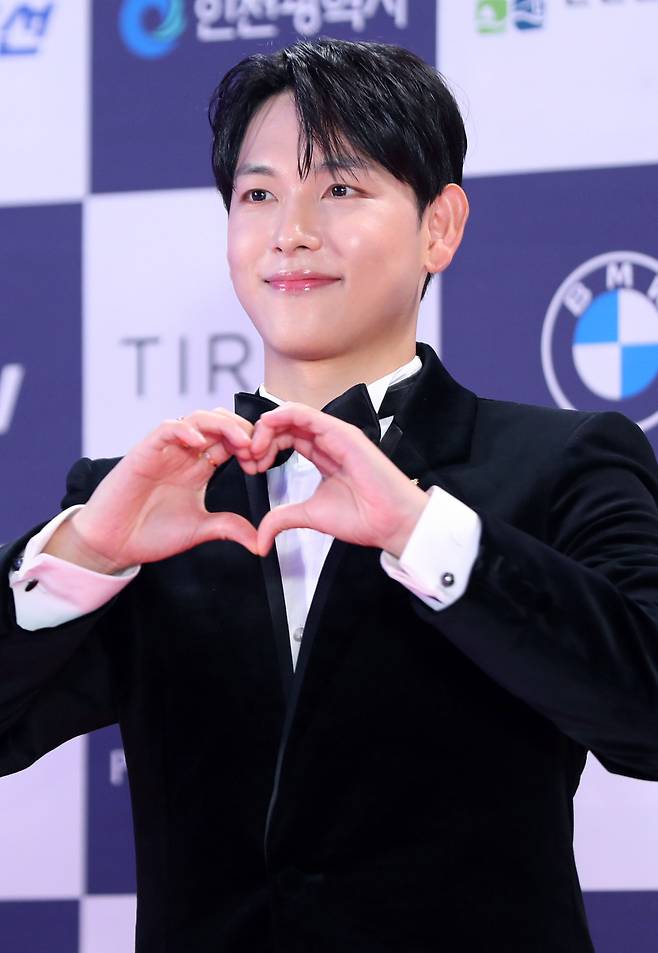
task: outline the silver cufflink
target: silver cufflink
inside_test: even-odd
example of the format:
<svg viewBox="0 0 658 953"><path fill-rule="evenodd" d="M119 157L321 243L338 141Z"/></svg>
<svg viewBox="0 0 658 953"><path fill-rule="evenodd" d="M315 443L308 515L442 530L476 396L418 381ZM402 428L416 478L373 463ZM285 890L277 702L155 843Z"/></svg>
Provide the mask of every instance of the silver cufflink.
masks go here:
<svg viewBox="0 0 658 953"><path fill-rule="evenodd" d="M441 575L440 579L440 583L443 588L447 588L451 587L454 583L455 579L453 574L449 572L446 572Z"/></svg>

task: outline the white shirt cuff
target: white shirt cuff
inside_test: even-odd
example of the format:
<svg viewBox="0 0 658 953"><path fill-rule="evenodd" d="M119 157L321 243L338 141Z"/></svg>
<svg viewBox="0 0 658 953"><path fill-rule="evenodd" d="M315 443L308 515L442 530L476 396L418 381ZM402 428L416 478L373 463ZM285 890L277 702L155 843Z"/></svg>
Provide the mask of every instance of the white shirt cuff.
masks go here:
<svg viewBox="0 0 658 953"><path fill-rule="evenodd" d="M98 573L62 559L42 552L59 525L80 509L80 504L65 510L52 520L27 543L24 553L15 560L8 579L13 593L18 626L28 631L57 626L94 611L115 597L138 573L140 567L129 567L113 575Z"/></svg>
<svg viewBox="0 0 658 953"><path fill-rule="evenodd" d="M381 565L389 576L402 584L433 609L440 610L454 603L466 590L479 547L481 532L481 520L472 509L439 487L433 486L428 491L429 500L414 529L399 559L384 551L380 555Z"/></svg>

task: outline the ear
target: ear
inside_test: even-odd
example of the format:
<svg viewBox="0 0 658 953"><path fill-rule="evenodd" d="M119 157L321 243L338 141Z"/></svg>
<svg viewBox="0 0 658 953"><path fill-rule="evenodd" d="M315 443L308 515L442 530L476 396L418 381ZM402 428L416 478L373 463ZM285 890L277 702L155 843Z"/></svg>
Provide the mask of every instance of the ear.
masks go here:
<svg viewBox="0 0 658 953"><path fill-rule="evenodd" d="M468 199L462 188L454 183L446 185L425 211L427 218L425 227L428 241L424 264L429 274L444 271L450 263L461 242L469 211Z"/></svg>

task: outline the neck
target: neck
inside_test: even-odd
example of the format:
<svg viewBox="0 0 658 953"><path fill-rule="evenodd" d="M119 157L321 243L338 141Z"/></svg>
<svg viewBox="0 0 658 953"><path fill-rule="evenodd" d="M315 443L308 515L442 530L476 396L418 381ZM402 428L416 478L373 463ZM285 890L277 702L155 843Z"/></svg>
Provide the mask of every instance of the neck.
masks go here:
<svg viewBox="0 0 658 953"><path fill-rule="evenodd" d="M296 359L273 352L266 348L264 357L265 385L267 390L281 400L299 402L319 410L334 398L356 384L362 383L369 384L392 372L412 359L416 353L415 338L395 348L389 349L381 353L371 351L361 354L349 354L316 359Z"/></svg>

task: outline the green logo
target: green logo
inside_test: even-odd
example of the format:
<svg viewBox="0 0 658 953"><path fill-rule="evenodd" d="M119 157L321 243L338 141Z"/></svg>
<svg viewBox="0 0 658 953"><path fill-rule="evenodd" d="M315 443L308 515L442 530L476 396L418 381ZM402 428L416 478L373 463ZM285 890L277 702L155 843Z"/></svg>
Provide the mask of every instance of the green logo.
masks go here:
<svg viewBox="0 0 658 953"><path fill-rule="evenodd" d="M478 32L484 34L494 34L503 32L507 26L508 4L507 0L477 0L476 5L476 24Z"/></svg>

